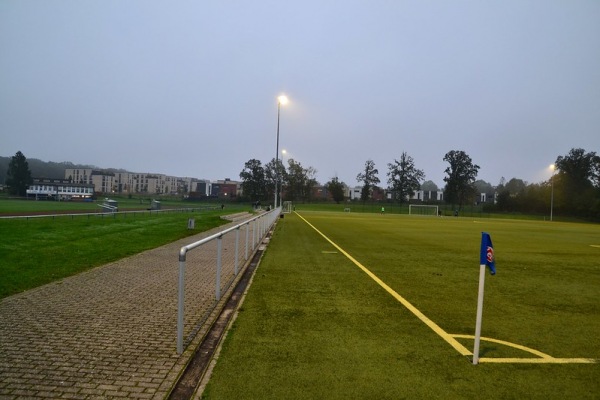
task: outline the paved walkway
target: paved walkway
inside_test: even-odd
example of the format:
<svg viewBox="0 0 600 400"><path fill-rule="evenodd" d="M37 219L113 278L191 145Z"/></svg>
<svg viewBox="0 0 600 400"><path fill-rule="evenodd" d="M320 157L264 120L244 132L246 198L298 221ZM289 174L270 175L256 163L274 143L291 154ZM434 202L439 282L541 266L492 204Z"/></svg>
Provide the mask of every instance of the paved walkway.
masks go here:
<svg viewBox="0 0 600 400"><path fill-rule="evenodd" d="M62 398L68 399L131 398L162 399L168 394L205 331L206 322L214 319L220 306L215 299L216 241L187 253L185 334L190 344L181 356L176 353L178 258L179 248L241 222L237 222L191 237L28 291L0 300L0 399ZM235 234L228 234L223 237L223 267L222 288L235 280L233 274ZM240 265L244 264L245 228L241 228L239 249ZM253 224L249 224L249 234L251 239Z"/></svg>

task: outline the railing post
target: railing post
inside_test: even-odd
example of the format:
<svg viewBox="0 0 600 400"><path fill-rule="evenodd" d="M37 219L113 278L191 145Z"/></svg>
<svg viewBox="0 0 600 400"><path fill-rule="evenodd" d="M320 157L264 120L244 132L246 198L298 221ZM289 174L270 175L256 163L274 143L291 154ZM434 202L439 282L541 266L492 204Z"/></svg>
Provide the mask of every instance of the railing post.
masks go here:
<svg viewBox="0 0 600 400"><path fill-rule="evenodd" d="M257 242L257 246L261 242L263 237L264 237L264 222L265 218L264 215L261 215L259 222L260 227L259 230L259 237Z"/></svg>
<svg viewBox="0 0 600 400"><path fill-rule="evenodd" d="M182 355L183 351L183 340L184 318L184 307L185 281L184 277L185 269L185 258L182 262L180 254L179 270L178 297L178 306L177 329L177 353Z"/></svg>
<svg viewBox="0 0 600 400"><path fill-rule="evenodd" d="M234 276L237 276L238 272L239 258L238 252L239 248L239 233L240 227L238 226L235 233L235 252L234 271Z"/></svg>
<svg viewBox="0 0 600 400"><path fill-rule="evenodd" d="M248 259L248 251L249 245L248 247L249 237L249 229L250 223L247 223L246 226L246 232L245 249L245 261L249 260Z"/></svg>
<svg viewBox="0 0 600 400"><path fill-rule="evenodd" d="M252 239L252 248L251 246L252 251L254 251L256 242L256 230L257 220L256 218L253 222Z"/></svg>
<svg viewBox="0 0 600 400"><path fill-rule="evenodd" d="M220 285L221 277L222 255L222 236L217 237L217 260L216 283L216 300L219 301L221 297L221 292Z"/></svg>

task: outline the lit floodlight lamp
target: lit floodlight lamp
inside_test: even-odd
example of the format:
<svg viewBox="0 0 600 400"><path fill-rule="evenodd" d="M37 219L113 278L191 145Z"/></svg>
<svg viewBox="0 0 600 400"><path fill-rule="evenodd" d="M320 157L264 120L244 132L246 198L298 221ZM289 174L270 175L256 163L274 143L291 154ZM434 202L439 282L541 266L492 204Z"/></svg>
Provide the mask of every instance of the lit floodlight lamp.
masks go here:
<svg viewBox="0 0 600 400"><path fill-rule="evenodd" d="M286 105L289 101L287 97L288 96L282 95L281 94L278 98L278 103L282 105Z"/></svg>

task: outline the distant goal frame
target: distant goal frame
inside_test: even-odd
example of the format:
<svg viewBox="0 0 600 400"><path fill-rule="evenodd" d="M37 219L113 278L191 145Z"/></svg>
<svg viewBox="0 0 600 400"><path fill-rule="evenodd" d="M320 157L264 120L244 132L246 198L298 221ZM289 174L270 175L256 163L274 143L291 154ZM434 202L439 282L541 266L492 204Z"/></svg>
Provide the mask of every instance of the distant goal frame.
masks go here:
<svg viewBox="0 0 600 400"><path fill-rule="evenodd" d="M293 202L291 201L284 201L282 204L282 213L287 214L291 213L293 210Z"/></svg>
<svg viewBox="0 0 600 400"><path fill-rule="evenodd" d="M409 215L432 216L438 216L439 214L439 206L437 205L429 205L413 204L409 204ZM422 210L419 213L418 210Z"/></svg>

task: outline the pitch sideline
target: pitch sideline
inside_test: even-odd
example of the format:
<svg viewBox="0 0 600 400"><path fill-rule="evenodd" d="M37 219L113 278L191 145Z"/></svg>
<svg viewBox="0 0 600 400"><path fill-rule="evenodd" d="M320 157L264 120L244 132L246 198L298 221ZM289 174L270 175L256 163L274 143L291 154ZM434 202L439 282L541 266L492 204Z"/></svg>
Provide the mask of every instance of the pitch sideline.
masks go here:
<svg viewBox="0 0 600 400"><path fill-rule="evenodd" d="M293 212L340 252L357 266L403 305L425 324L429 327L463 356L471 356L474 354L454 338L472 339L474 335L449 334L438 325L431 320L404 298L338 245L330 239L296 211ZM598 360L591 358L555 358L549 355L527 347L496 339L482 337L481 340L493 342L522 350L536 355L540 358L480 358L479 362L496 363L558 363L562 364L571 363L597 363Z"/></svg>

